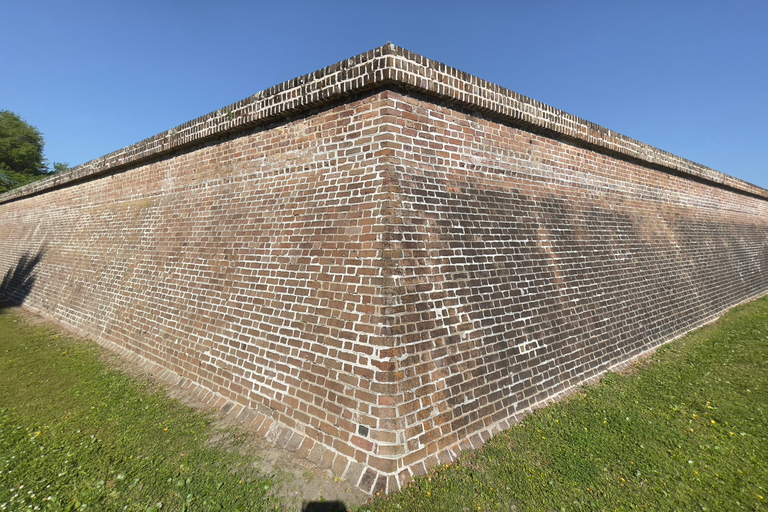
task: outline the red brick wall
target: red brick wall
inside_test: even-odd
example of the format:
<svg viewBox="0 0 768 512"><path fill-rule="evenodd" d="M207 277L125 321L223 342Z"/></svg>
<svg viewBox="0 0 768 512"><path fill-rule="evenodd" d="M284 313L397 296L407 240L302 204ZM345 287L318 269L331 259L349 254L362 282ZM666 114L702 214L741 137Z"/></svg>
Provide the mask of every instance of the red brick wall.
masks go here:
<svg viewBox="0 0 768 512"><path fill-rule="evenodd" d="M289 123L260 130L96 180L3 205L0 233L3 243L0 270L4 273L25 255L45 250L27 305L104 343L121 346L228 400L263 413L302 436L294 438L287 429L281 441L309 454L316 442L330 449L313 455L344 475L349 459L370 464L371 441L391 442L379 428L378 398L391 390L373 377L388 340L380 336L381 270L379 248L382 175L377 165L384 150L375 137L381 126L377 96L342 105ZM370 429L367 438L355 436L361 425Z"/></svg>
<svg viewBox="0 0 768 512"><path fill-rule="evenodd" d="M768 192L608 131L399 48L387 46L292 81L49 180L0 196L0 272L10 278L0 291L137 362L233 414L274 441L347 478L367 492L394 489L437 462L452 460L463 448L474 447L533 408L712 319L733 305L768 292Z"/></svg>
<svg viewBox="0 0 768 512"><path fill-rule="evenodd" d="M392 304L385 312L396 335L402 393L397 411L408 443L403 465L420 474L438 461L450 462L463 447L480 445L489 434L532 408L714 318L733 305L768 291L768 201L735 193L559 141L486 118L397 93L385 93L385 114L393 116L395 138L388 144L397 154L397 205L388 217Z"/></svg>

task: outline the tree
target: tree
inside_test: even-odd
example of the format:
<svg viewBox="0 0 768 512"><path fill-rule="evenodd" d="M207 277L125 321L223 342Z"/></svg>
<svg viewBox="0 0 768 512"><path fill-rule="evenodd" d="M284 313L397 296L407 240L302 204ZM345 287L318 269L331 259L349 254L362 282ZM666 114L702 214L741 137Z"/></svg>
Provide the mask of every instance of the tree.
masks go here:
<svg viewBox="0 0 768 512"><path fill-rule="evenodd" d="M48 172L43 153L44 140L42 134L34 127L12 112L5 110L0 112L0 192L35 181L45 176Z"/></svg>
<svg viewBox="0 0 768 512"><path fill-rule="evenodd" d="M51 173L62 173L67 171L71 169L70 163L66 162L54 162L54 169Z"/></svg>

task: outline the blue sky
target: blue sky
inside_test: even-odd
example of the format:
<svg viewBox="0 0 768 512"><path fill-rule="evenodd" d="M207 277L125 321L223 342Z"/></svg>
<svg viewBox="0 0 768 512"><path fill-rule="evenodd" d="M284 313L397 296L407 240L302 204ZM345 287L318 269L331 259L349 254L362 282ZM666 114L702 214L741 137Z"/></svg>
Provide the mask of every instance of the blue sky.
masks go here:
<svg viewBox="0 0 768 512"><path fill-rule="evenodd" d="M0 110L13 110L45 135L47 159L78 165L151 136L277 84L391 42L639 140L768 189L768 1L559 1L495 2L485 1L265 2L225 0L79 1L0 0Z"/></svg>

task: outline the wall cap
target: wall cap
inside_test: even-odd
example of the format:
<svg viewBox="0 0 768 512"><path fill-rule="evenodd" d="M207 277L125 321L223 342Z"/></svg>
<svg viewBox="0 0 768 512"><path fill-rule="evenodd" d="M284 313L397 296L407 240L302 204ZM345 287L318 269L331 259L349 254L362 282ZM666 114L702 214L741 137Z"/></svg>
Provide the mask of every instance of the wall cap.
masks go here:
<svg viewBox="0 0 768 512"><path fill-rule="evenodd" d="M316 71L287 81L257 93L247 98L124 148L78 166L64 173L55 175L0 195L0 204L63 187L107 173L116 172L152 158L157 158L186 147L270 122L364 91L395 86L432 96L448 103L502 118L509 122L547 131L593 148L665 168L689 177L751 195L768 199L768 190L643 143L497 85L389 43L382 46Z"/></svg>

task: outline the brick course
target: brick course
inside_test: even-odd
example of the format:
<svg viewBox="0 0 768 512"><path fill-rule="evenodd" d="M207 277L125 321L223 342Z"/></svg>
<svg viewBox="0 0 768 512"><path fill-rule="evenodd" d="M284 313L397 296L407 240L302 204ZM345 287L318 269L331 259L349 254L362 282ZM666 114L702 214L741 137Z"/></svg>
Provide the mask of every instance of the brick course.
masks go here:
<svg viewBox="0 0 768 512"><path fill-rule="evenodd" d="M526 413L724 313L731 306L768 292L768 191L646 145L390 44L284 84L57 176L0 196L0 269L4 274L37 257L30 285L4 288L28 307L90 337L233 414L264 435L371 492L395 489L436 463L453 460L463 448L476 447Z"/></svg>

